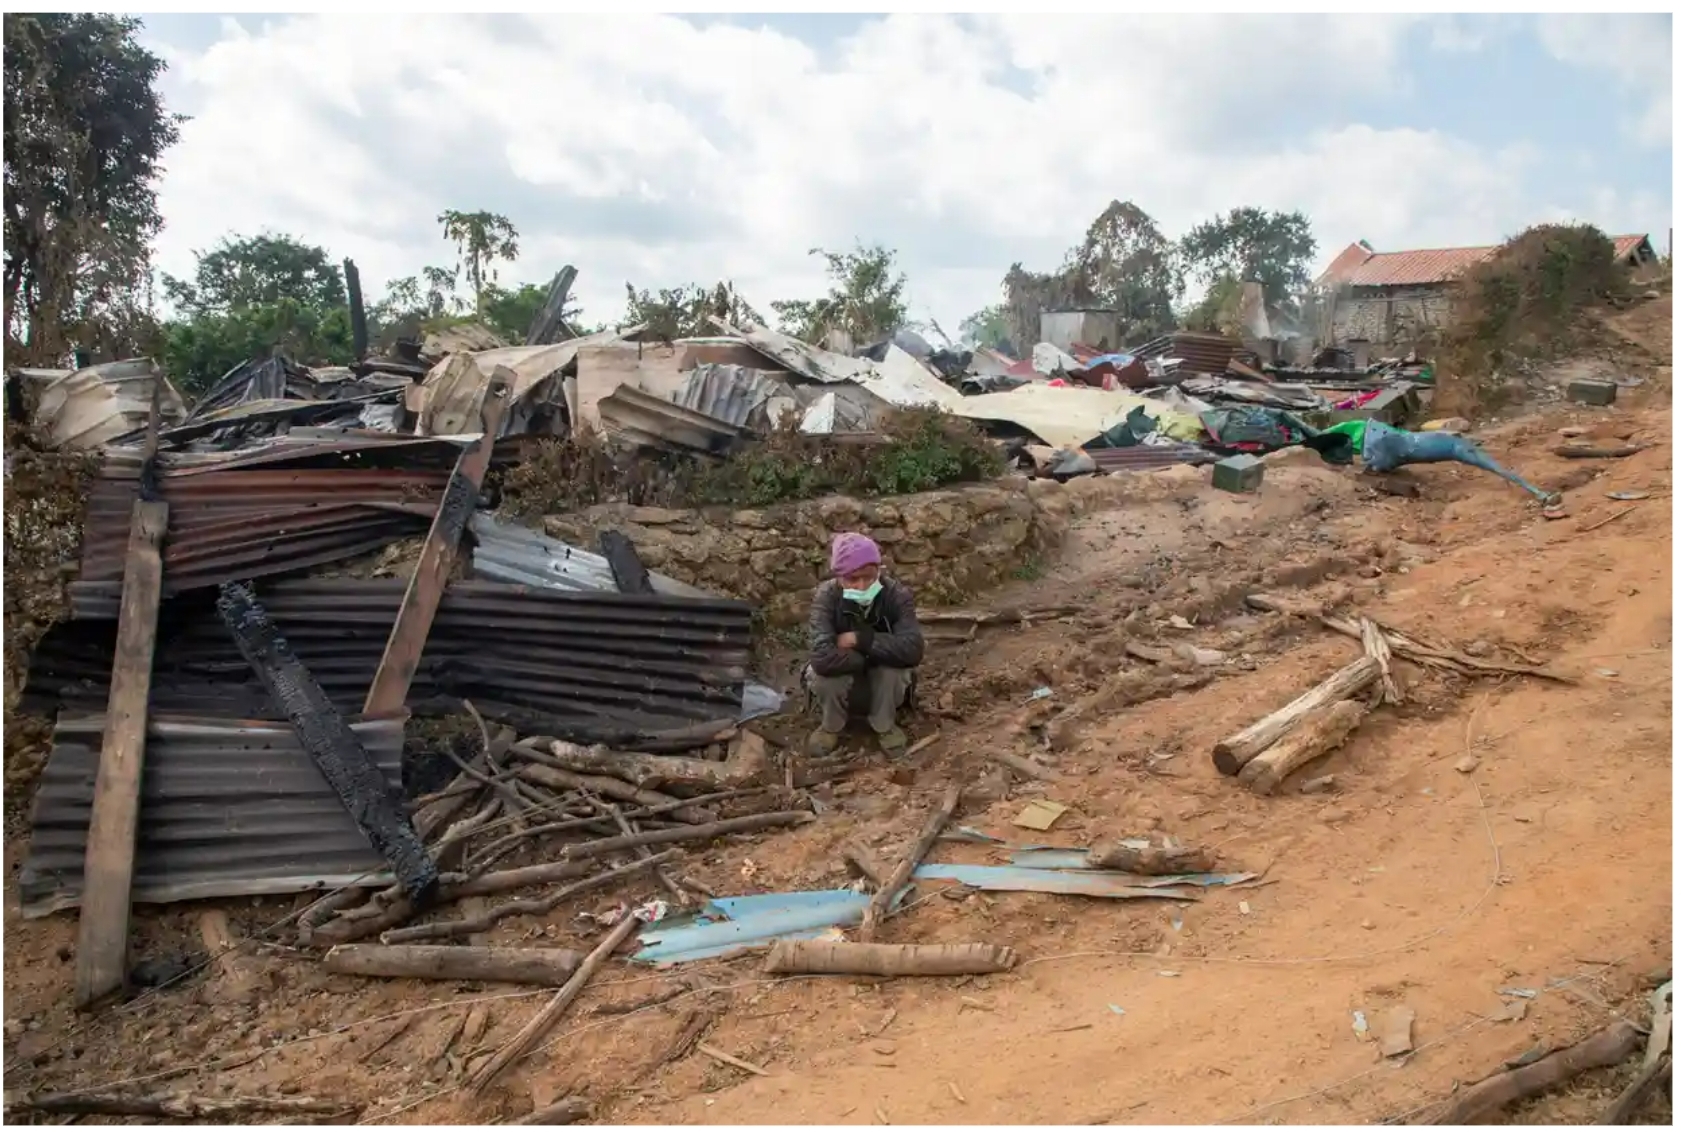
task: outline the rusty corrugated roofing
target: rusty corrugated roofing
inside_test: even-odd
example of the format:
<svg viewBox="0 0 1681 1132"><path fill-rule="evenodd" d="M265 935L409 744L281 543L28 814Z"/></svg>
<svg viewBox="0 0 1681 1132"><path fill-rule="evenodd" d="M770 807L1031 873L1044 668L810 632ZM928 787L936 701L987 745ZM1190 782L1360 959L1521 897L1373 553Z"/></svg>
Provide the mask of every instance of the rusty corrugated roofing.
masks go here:
<svg viewBox="0 0 1681 1132"><path fill-rule="evenodd" d="M1218 334L1191 332L1177 332L1156 338L1140 346L1123 351L1139 358L1156 358L1169 357L1182 359L1181 371L1211 374L1224 373L1233 356L1243 349L1241 341Z"/></svg>
<svg viewBox="0 0 1681 1132"><path fill-rule="evenodd" d="M286 723L156 714L149 721L136 850L133 900L144 904L214 897L289 893L383 877L384 865ZM55 728L53 749L37 790L29 854L18 882L24 914L41 915L78 905L104 716L66 714ZM403 719L354 720L351 725L395 791L400 788Z"/></svg>
<svg viewBox="0 0 1681 1132"><path fill-rule="evenodd" d="M422 446L362 438L354 445L282 444L211 459L178 459L161 462L156 486L170 507L169 528L163 545L165 595L224 582L295 572L364 554L426 529L450 474L441 456L459 450L433 440ZM139 493L138 461L112 454L89 491L79 585L73 589L73 607L79 617L90 612L74 595L89 593L88 584L120 584L133 502Z"/></svg>
<svg viewBox="0 0 1681 1132"><path fill-rule="evenodd" d="M1338 256L1320 277L1319 285L1376 286L1427 286L1451 282L1498 251L1499 246L1483 246L1379 252L1354 244ZM1611 237L1616 258L1620 260L1629 257L1647 238L1644 234Z"/></svg>
<svg viewBox="0 0 1681 1132"><path fill-rule="evenodd" d="M446 590L411 687L409 706L419 714L448 711L459 697L543 713L576 736L645 734L726 718L739 713L751 646L750 605L728 600L557 591L485 582L456 582ZM298 579L260 586L259 598L293 648L341 711L358 711L381 658L406 583L400 579ZM201 592L167 600L160 614L152 682L154 710L265 716L268 701ZM78 612L108 618L56 625L39 644L31 663L26 701L35 709L98 708L107 701L120 582L97 589L71 587Z"/></svg>
<svg viewBox="0 0 1681 1132"><path fill-rule="evenodd" d="M1088 447L1083 450L1103 473L1122 471L1151 471L1189 463L1212 462L1215 458L1205 449L1195 444L1167 444L1163 445L1139 445L1117 448Z"/></svg>

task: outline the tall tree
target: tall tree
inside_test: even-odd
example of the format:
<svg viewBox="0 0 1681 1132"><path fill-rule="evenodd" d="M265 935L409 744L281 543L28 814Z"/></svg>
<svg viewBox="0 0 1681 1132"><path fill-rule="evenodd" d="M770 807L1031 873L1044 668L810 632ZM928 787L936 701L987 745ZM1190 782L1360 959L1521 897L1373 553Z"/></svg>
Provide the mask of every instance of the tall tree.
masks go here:
<svg viewBox="0 0 1681 1132"><path fill-rule="evenodd" d="M161 277L165 297L172 305L198 314L219 313L291 300L307 307L328 308L344 305L347 301L342 271L323 248L306 244L289 236L264 234L251 237L225 237L212 251L196 253L196 269L191 280L183 280L166 274Z"/></svg>
<svg viewBox="0 0 1681 1132"><path fill-rule="evenodd" d="M137 42L138 19L94 14L8 13L4 16L4 309L7 336L41 361L104 337L114 353L130 352L149 306L150 242L163 225L155 201L162 153L177 140L180 117L166 112L155 85L166 64Z"/></svg>
<svg viewBox="0 0 1681 1132"><path fill-rule="evenodd" d="M672 289L639 290L626 282L627 301L625 325L647 324L649 336L669 341L684 337L703 336L716 333L709 319L714 316L734 325L761 322L760 315L743 299L730 282L721 282L709 288L696 283Z"/></svg>
<svg viewBox="0 0 1681 1132"><path fill-rule="evenodd" d="M831 329L847 333L859 346L878 340L907 324L906 275L896 270L896 253L880 245L866 246L859 242L851 252L837 253L814 247L809 254L824 258L830 285L829 293L817 299L772 301L771 306L778 316L784 331L808 342L819 342Z"/></svg>
<svg viewBox="0 0 1681 1132"><path fill-rule="evenodd" d="M1081 244L1071 251L1064 269L1078 281L1077 288L1091 295L1098 306L1118 312L1122 342L1140 343L1170 330L1175 326L1174 304L1184 292L1184 283L1173 245L1162 234L1154 219L1133 203L1114 201L1089 225Z"/></svg>
<svg viewBox="0 0 1681 1132"><path fill-rule="evenodd" d="M1260 281L1267 304L1277 304L1305 289L1310 281L1309 268L1317 248L1308 219L1300 212L1273 212L1251 207L1240 207L1191 229L1180 241L1181 255L1192 272L1210 284L1223 275L1239 281Z"/></svg>
<svg viewBox="0 0 1681 1132"><path fill-rule="evenodd" d="M473 292L475 313L482 313L486 285L496 279L495 266L496 261L514 261L518 255L518 231L508 218L488 211L465 212L451 209L444 212L438 217L446 238L455 242L459 253L461 270Z"/></svg>

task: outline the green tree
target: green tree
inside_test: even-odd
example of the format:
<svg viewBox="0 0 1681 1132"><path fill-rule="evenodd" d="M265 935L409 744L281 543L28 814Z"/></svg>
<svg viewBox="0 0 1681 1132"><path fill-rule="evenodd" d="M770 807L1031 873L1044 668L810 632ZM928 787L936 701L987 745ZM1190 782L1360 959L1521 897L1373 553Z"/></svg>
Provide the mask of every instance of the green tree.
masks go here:
<svg viewBox="0 0 1681 1132"><path fill-rule="evenodd" d="M1016 353L1016 346L1011 339L1005 305L995 304L969 315L959 323L959 337L962 342L973 347L985 347L1011 354Z"/></svg>
<svg viewBox="0 0 1681 1132"><path fill-rule="evenodd" d="M1309 221L1301 212L1271 212L1251 207L1241 207L1191 229L1180 241L1180 254L1191 272L1210 284L1223 274L1239 281L1252 280L1261 282L1266 302L1272 306L1305 289L1310 281L1309 268L1317 249Z"/></svg>
<svg viewBox="0 0 1681 1132"><path fill-rule="evenodd" d="M1120 317L1122 342L1139 343L1172 330L1175 324L1174 305L1184 291L1183 276L1173 247L1150 216L1131 202L1113 201L1089 226L1081 244L1071 251L1064 269L1077 280L1076 288L1091 295L1095 306L1116 311Z"/></svg>
<svg viewBox="0 0 1681 1132"><path fill-rule="evenodd" d="M475 313L482 313L486 285L496 279L494 263L498 260L512 262L518 258L518 231L508 218L486 211L466 212L450 209L440 214L438 219L444 230L445 237L456 243L460 259L460 268L472 290Z"/></svg>
<svg viewBox="0 0 1681 1132"><path fill-rule="evenodd" d="M783 300L770 303L785 332L809 342L819 342L831 329L845 332L860 346L879 340L905 325L908 316L904 294L908 283L904 274L895 269L896 253L880 245L866 246L859 242L851 252L836 253L815 247L809 254L824 258L831 289L827 295L813 300Z"/></svg>
<svg viewBox="0 0 1681 1132"><path fill-rule="evenodd" d="M166 277L163 286L178 314L164 328L161 354L170 376L188 392L200 392L238 364L278 353L304 365L344 365L356 360L341 270L324 249L282 235L250 237L229 237L209 252L200 252L190 281Z"/></svg>
<svg viewBox="0 0 1681 1132"><path fill-rule="evenodd" d="M346 305L346 292L340 266L329 259L324 248L305 244L286 235L262 235L241 238L227 237L212 251L196 254L196 269L190 281L164 274L161 279L165 297L173 306L199 314L225 312L291 300L305 307L327 308Z"/></svg>
<svg viewBox="0 0 1681 1132"><path fill-rule="evenodd" d="M43 362L76 345L111 353L133 353L150 331L150 242L163 225L155 202L162 153L177 140L180 117L167 112L155 86L166 64L136 41L140 20L106 15L7 13L4 17L4 309L7 338Z"/></svg>
<svg viewBox="0 0 1681 1132"><path fill-rule="evenodd" d="M691 284L672 289L639 290L626 282L627 303L624 326L647 324L649 336L669 341L686 337L706 336L717 333L709 319L716 316L735 326L763 321L757 311L741 297L730 282L721 282L709 288L698 284Z"/></svg>
<svg viewBox="0 0 1681 1132"><path fill-rule="evenodd" d="M1219 273L1211 280L1202 298L1186 311L1183 321L1184 328L1193 331L1226 334L1241 334L1242 329L1239 311L1241 296L1241 282L1230 273Z"/></svg>

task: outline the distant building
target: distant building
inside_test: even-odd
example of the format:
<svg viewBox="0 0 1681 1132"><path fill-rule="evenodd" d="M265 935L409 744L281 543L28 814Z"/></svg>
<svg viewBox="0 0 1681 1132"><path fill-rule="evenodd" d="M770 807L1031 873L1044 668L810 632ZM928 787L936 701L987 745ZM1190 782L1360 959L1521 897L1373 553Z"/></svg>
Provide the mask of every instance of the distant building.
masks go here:
<svg viewBox="0 0 1681 1132"><path fill-rule="evenodd" d="M1454 287L1468 269L1494 255L1498 246L1467 247L1379 253L1364 241L1357 241L1340 253L1317 281L1318 288L1327 295L1322 307L1321 339L1340 346L1364 342L1389 353L1414 347L1446 326L1451 317ZM1617 260L1634 268L1657 260L1656 254L1647 235L1612 236Z"/></svg>
<svg viewBox="0 0 1681 1132"><path fill-rule="evenodd" d="M1096 308L1046 310L1041 312L1039 340L1050 344L1065 352L1070 352L1073 345L1078 344L1108 352L1119 350L1123 344L1120 339L1120 316L1116 310Z"/></svg>

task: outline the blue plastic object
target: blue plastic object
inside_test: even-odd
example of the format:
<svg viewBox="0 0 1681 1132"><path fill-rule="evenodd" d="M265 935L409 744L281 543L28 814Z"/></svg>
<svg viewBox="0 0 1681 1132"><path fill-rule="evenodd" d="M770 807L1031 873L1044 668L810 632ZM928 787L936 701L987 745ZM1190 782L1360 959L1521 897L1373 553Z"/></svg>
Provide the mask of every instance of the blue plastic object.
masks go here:
<svg viewBox="0 0 1681 1132"><path fill-rule="evenodd" d="M1522 488L1544 502L1553 499L1552 494L1534 485L1491 459L1473 441L1441 431L1416 433L1394 428L1377 421L1366 424L1362 458L1365 466L1372 471L1386 473L1406 465L1443 462L1458 462L1491 472Z"/></svg>

